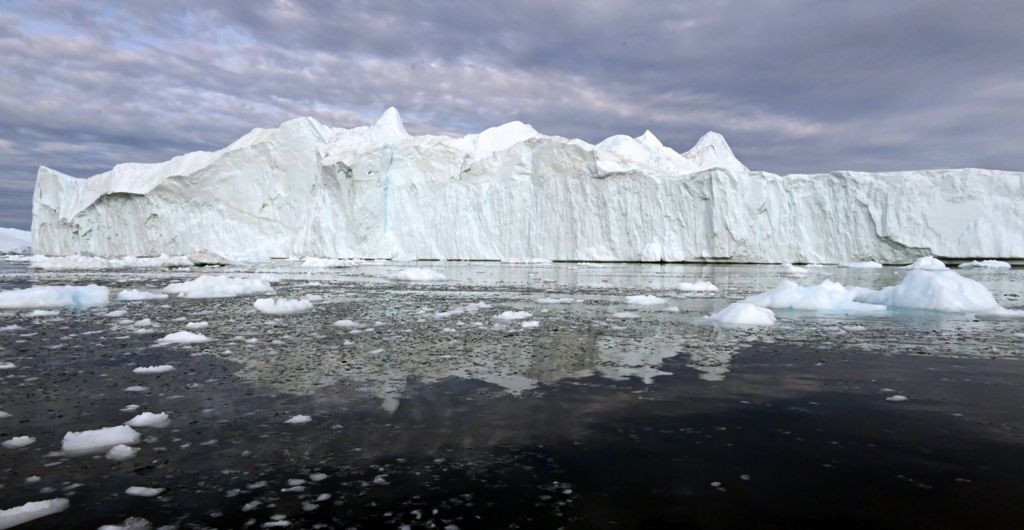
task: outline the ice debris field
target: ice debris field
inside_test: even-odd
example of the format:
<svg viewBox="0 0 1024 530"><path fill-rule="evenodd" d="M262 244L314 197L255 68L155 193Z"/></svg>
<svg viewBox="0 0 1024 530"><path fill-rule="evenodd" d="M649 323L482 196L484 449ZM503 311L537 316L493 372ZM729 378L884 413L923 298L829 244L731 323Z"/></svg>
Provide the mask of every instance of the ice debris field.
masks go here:
<svg viewBox="0 0 1024 530"><path fill-rule="evenodd" d="M194 495L214 496L254 527L297 525L321 506L348 507L369 489L387 488L395 478L370 464L326 473L325 461L309 455L287 457L292 474L287 480L212 464L219 450L243 459L267 440L303 435L297 429L356 431L358 426L330 418L339 411L392 415L414 403L415 389L456 380L474 382L496 394L516 399L549 391L561 382L604 381L648 386L683 369L708 385L728 380L733 362L753 343L780 342L820 351L844 350L887 355L910 351L951 358L1019 358L1024 352L1024 279L1020 271L989 260L951 268L935 257L923 257L906 266L659 265L531 262L497 263L277 260L236 261L221 268L198 268L189 258L162 257L161 262L131 261L112 267L109 260L60 262L61 258L4 261L0 292L0 426L5 463L10 461L0 528L28 521L90 516L97 526L145 516L160 525L174 522L173 505ZM50 392L39 398L76 412L25 419L32 405L18 402L17 394L48 380L76 381L90 393ZM245 398L247 387L268 389L240 415L218 404ZM878 399L892 407L916 398L907 391L886 393ZM191 467L217 490L192 485L179 469ZM116 517L91 516L95 506L116 505ZM187 520L215 521L220 511L188 515ZM439 525L459 522L440 513L432 518ZM131 469L155 467L138 477ZM352 475L338 483L334 474Z"/></svg>

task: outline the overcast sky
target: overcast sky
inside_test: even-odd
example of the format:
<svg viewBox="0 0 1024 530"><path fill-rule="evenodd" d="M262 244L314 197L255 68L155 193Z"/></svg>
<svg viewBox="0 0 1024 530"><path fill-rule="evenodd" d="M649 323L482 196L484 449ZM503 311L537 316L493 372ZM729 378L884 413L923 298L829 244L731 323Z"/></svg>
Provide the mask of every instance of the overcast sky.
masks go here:
<svg viewBox="0 0 1024 530"><path fill-rule="evenodd" d="M270 1L220 2L133 1L120 5L73 1L24 2L0 0L0 226L29 227L36 167L44 165L84 178L124 161L157 162L189 150L221 148L254 127L270 127L294 116L309 115L333 126L364 125L392 105L400 109L410 132L468 133L518 118L543 132L598 141L617 132L636 136L648 128L676 150L687 150L707 129L723 133L745 165L778 173L964 167L1024 170L1024 1L854 1L767 0L637 1L406 2Z"/></svg>

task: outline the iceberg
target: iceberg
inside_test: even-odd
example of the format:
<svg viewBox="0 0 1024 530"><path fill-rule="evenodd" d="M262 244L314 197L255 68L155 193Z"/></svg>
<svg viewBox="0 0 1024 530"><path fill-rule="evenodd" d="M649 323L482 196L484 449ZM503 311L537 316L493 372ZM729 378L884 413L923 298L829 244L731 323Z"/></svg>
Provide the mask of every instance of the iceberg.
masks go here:
<svg viewBox="0 0 1024 530"><path fill-rule="evenodd" d="M84 180L42 166L38 171L33 203L33 252L54 256L188 256L204 250L227 256L424 259L799 263L909 263L919 257L1024 259L1024 173L977 169L959 169L871 173L847 171L783 175L749 169L736 158L723 136L709 131L690 150L679 153L648 132L636 137L617 135L596 144L544 134L518 121L460 137L408 134L397 110L390 108L374 124L349 129L333 128L307 117L290 120L273 129L255 129L219 151L189 153L158 164L125 163Z"/></svg>
<svg viewBox="0 0 1024 530"><path fill-rule="evenodd" d="M27 254L31 253L31 233L27 231L10 228L0 228L0 255L5 254Z"/></svg>

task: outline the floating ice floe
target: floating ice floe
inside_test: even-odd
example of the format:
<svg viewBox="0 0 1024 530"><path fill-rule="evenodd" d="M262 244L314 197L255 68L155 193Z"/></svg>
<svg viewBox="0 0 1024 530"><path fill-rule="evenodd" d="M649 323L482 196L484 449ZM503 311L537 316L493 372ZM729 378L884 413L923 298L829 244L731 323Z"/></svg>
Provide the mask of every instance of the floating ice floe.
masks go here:
<svg viewBox="0 0 1024 530"><path fill-rule="evenodd" d="M64 511L69 507L70 504L67 498L56 498L40 501L34 501L26 503L20 506L7 509L0 510L0 529L8 529L37 519Z"/></svg>
<svg viewBox="0 0 1024 530"><path fill-rule="evenodd" d="M118 426L77 432L67 432L62 441L62 450L66 455L75 456L104 452L117 445L127 445L138 444L142 435L126 424Z"/></svg>
<svg viewBox="0 0 1024 530"><path fill-rule="evenodd" d="M311 416L305 415L296 415L291 417L284 422L286 424L303 424L311 422L312 420Z"/></svg>
<svg viewBox="0 0 1024 530"><path fill-rule="evenodd" d="M157 293L132 289L127 290L122 290L117 296L117 300L122 301L135 301L158 300L167 299L169 295L162 293Z"/></svg>
<svg viewBox="0 0 1024 530"><path fill-rule="evenodd" d="M225 276L203 275L192 280L179 283L173 283L164 288L164 292L186 298L223 298L257 294L273 294L274 290L267 279L259 278L240 278Z"/></svg>
<svg viewBox="0 0 1024 530"><path fill-rule="evenodd" d="M900 308L928 310L946 312L989 312L1001 308L990 291L980 283L950 270L910 270L900 284L873 291L865 289L858 293L856 301Z"/></svg>
<svg viewBox="0 0 1024 530"><path fill-rule="evenodd" d="M130 496L145 497L155 497L163 493L167 489L163 488L157 488L137 486L132 486L125 489L125 494Z"/></svg>
<svg viewBox="0 0 1024 530"><path fill-rule="evenodd" d="M208 322L204 321L198 322L187 322L184 327L188 330L195 330L208 328L209 326Z"/></svg>
<svg viewBox="0 0 1024 530"><path fill-rule="evenodd" d="M19 449L35 443L36 438L29 436L16 436L0 443L4 449Z"/></svg>
<svg viewBox="0 0 1024 530"><path fill-rule="evenodd" d="M119 524L99 526L98 530L151 530L153 527L149 521L143 518L137 517L129 517Z"/></svg>
<svg viewBox="0 0 1024 530"><path fill-rule="evenodd" d="M358 322L348 319L342 319L334 322L333 325L340 328L351 329L356 329L364 327L364 325Z"/></svg>
<svg viewBox="0 0 1024 530"><path fill-rule="evenodd" d="M149 427L154 428L164 428L170 425L170 419L168 414L164 412L158 413L144 412L137 415L124 424L130 427L139 428Z"/></svg>
<svg viewBox="0 0 1024 530"><path fill-rule="evenodd" d="M301 265L302 267L315 268L330 268L351 267L363 264L363 262L359 260L347 259L339 259L327 258L311 257L305 259Z"/></svg>
<svg viewBox="0 0 1024 530"><path fill-rule="evenodd" d="M1010 263L1004 261L994 260L984 260L980 261L973 261L960 264L957 268L970 269L1009 269L1012 267Z"/></svg>
<svg viewBox="0 0 1024 530"><path fill-rule="evenodd" d="M187 331L179 331L177 332L171 333L158 340L158 344L164 345L171 344L195 344L208 342L212 340L204 335Z"/></svg>
<svg viewBox="0 0 1024 530"><path fill-rule="evenodd" d="M803 275L809 272L806 268L794 265L790 263L784 263L781 267L784 273L794 275Z"/></svg>
<svg viewBox="0 0 1024 530"><path fill-rule="evenodd" d="M536 302L540 304L570 304L580 301L570 297L562 298L552 298L544 297L542 298L536 299Z"/></svg>
<svg viewBox="0 0 1024 530"><path fill-rule="evenodd" d="M943 262L932 256L924 256L916 260L911 264L904 267L904 269L919 270L946 270L947 268Z"/></svg>
<svg viewBox="0 0 1024 530"><path fill-rule="evenodd" d="M839 266L843 268L866 269L876 269L883 268L883 264L873 261L864 261L862 262L853 262L843 263Z"/></svg>
<svg viewBox="0 0 1024 530"><path fill-rule="evenodd" d="M1002 307L998 307L989 311L981 312L975 315L978 319L987 320L1020 320L1024 319L1024 309L1007 309Z"/></svg>
<svg viewBox="0 0 1024 530"><path fill-rule="evenodd" d="M641 318L641 315L637 313L628 311L624 311L620 312L616 312L611 315L612 318L625 319L637 319Z"/></svg>
<svg viewBox="0 0 1024 530"><path fill-rule="evenodd" d="M284 315L305 312L313 309L313 304L308 300L301 300L281 298L262 298L255 301L253 305L255 309L262 313L274 315Z"/></svg>
<svg viewBox="0 0 1024 530"><path fill-rule="evenodd" d="M626 303L629 305L639 305L643 306L654 305L661 305L667 303L667 300L653 295L632 295L626 297Z"/></svg>
<svg viewBox="0 0 1024 530"><path fill-rule="evenodd" d="M442 274L431 269L419 268L407 268L393 274L392 278L396 280L411 281L443 281L447 278Z"/></svg>
<svg viewBox="0 0 1024 530"><path fill-rule="evenodd" d="M36 309L26 314L25 316L32 318L54 316L59 315L60 311L58 310L50 310Z"/></svg>
<svg viewBox="0 0 1024 530"><path fill-rule="evenodd" d="M776 323L776 319L774 313L769 309L747 302L736 302L707 317L712 321L722 325L731 326L770 326Z"/></svg>
<svg viewBox="0 0 1024 530"><path fill-rule="evenodd" d="M104 305L109 302L109 291L107 287L93 285L83 286L41 286L26 288L0 291L0 310L7 309L22 309L56 307L68 307L74 309Z"/></svg>
<svg viewBox="0 0 1024 530"><path fill-rule="evenodd" d="M789 309L813 311L831 311L859 313L885 311L885 305L868 304L854 301L857 295L865 289L858 288L847 288L836 282L825 280L819 285L809 286L801 286L791 280L783 280L776 287L769 291L749 297L744 301L764 308L777 309Z"/></svg>
<svg viewBox="0 0 1024 530"><path fill-rule="evenodd" d="M676 285L676 290L688 292L716 292L720 289L712 283L707 281L698 281L696 282L682 282Z"/></svg>
<svg viewBox="0 0 1024 530"><path fill-rule="evenodd" d="M135 457L141 449L122 444L119 444L112 447L106 452L105 457L107 459L115 461L124 461Z"/></svg>
<svg viewBox="0 0 1024 530"><path fill-rule="evenodd" d="M507 321L522 320L534 316L530 313L525 311L505 311L493 317L494 319Z"/></svg>
<svg viewBox="0 0 1024 530"><path fill-rule="evenodd" d="M175 369L172 365L168 365L147 366L134 368L132 371L137 374L157 374L169 372Z"/></svg>
<svg viewBox="0 0 1024 530"><path fill-rule="evenodd" d="M139 258L132 256L108 259L97 257L76 255L55 257L40 255L30 257L30 267L48 270L83 270L106 269L151 268L182 267L192 266L192 262L186 257L182 256L173 257L163 254L157 257L147 258Z"/></svg>

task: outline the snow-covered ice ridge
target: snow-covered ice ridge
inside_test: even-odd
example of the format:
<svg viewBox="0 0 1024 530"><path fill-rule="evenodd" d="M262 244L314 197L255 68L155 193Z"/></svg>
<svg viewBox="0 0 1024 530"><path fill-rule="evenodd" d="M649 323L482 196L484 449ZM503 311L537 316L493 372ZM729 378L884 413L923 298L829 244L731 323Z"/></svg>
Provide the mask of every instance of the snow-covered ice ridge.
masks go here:
<svg viewBox="0 0 1024 530"><path fill-rule="evenodd" d="M954 258L1024 258L1024 173L973 169L936 170L887 173L842 172L785 175L749 170L735 158L723 136L710 131L684 154L665 146L649 131L635 138L617 134L595 145L578 140L540 134L527 124L512 122L459 138L408 134L397 111L391 107L372 125L346 129L328 127L309 117L291 120L274 129L256 129L217 152L193 152L158 164L122 164L88 179L77 179L45 167L39 169L34 197L32 233L35 253L53 255L186 255L205 249L226 255L313 256L334 258L511 259L842 263L867 260L904 264L926 254Z"/></svg>

